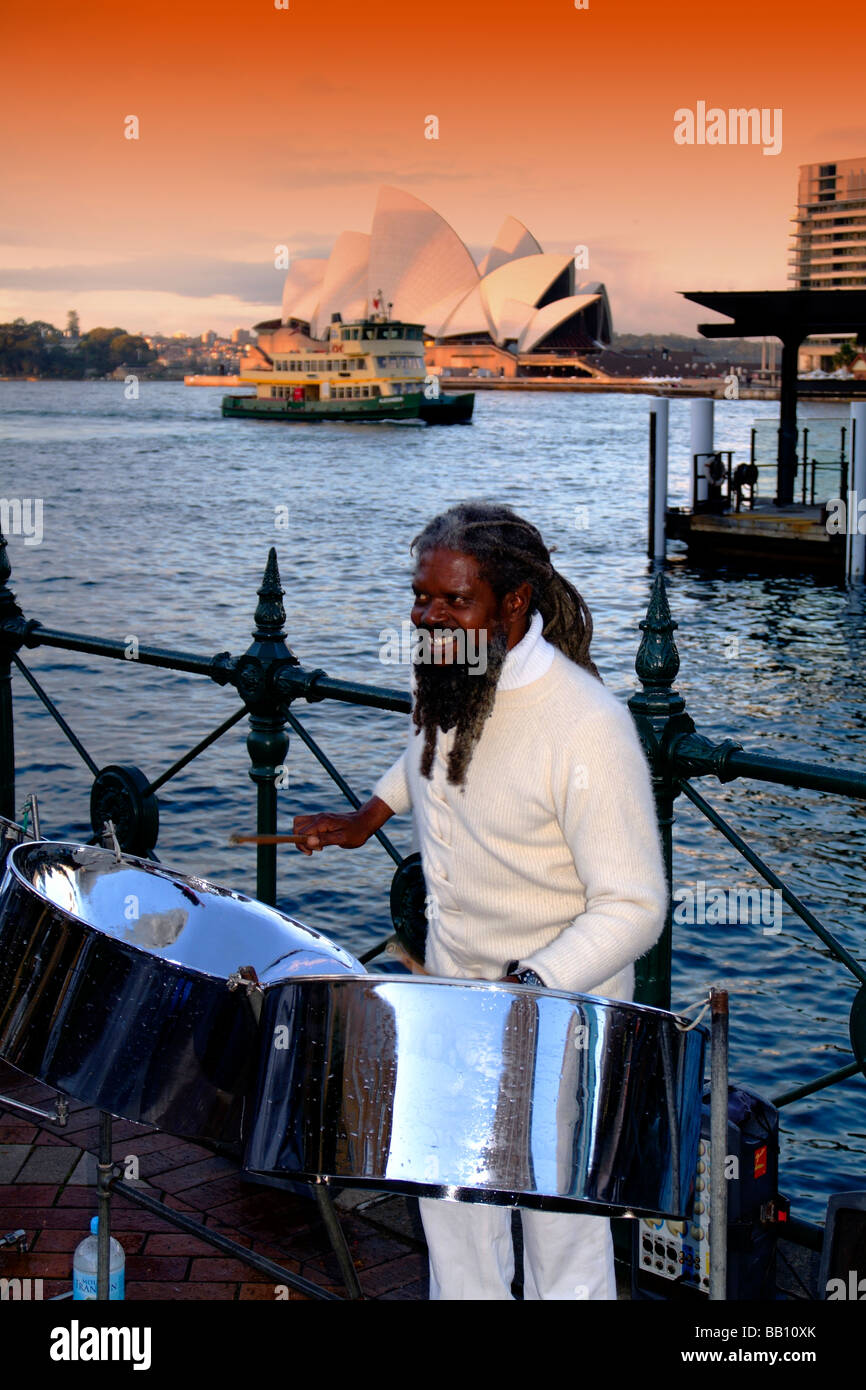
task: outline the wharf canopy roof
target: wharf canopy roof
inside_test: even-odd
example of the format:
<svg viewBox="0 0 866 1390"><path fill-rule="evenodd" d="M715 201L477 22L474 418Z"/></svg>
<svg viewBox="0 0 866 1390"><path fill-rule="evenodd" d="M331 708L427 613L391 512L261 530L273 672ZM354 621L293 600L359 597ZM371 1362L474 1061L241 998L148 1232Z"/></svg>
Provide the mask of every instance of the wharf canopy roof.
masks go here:
<svg viewBox="0 0 866 1390"><path fill-rule="evenodd" d="M307 322L312 338L322 339L335 312L346 322L369 313L380 290L393 318L424 324L427 332L443 342L492 342L515 351L584 350L600 347L610 340L612 322L604 284L576 284L571 254L547 254L519 220L507 216L492 246L478 267L461 239L436 211L409 193L387 186L380 189L371 234L349 231L341 233L328 260L302 259L293 262L283 290L282 319Z"/></svg>

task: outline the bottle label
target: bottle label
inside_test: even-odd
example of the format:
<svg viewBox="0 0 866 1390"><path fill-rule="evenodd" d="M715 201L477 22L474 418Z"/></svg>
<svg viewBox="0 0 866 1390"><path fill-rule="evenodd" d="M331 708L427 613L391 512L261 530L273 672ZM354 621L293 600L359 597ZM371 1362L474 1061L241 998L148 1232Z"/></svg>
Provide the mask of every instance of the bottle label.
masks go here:
<svg viewBox="0 0 866 1390"><path fill-rule="evenodd" d="M97 1275L84 1273L73 1269L73 1300L97 1300ZM125 1300L125 1270L120 1270L112 1273L109 1280L109 1300Z"/></svg>

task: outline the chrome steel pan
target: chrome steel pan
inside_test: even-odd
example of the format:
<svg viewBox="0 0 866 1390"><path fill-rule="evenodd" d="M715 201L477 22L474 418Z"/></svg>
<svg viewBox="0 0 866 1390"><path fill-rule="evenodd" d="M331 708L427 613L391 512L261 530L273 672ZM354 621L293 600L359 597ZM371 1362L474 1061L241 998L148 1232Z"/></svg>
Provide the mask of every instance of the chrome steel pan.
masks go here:
<svg viewBox="0 0 866 1390"><path fill-rule="evenodd" d="M250 965L263 983L305 975L317 977L364 971L354 958L305 926L242 895L197 878L181 876L151 861L94 847L40 841L21 843L11 851L0 889L0 1057L31 1076L75 1098L130 1120L151 1124L170 1133L236 1146L240 1143L245 1094L254 1077L259 1050L258 1006L262 995L228 986L229 976Z"/></svg>
<svg viewBox="0 0 866 1390"><path fill-rule="evenodd" d="M326 1177L341 1185L395 1190L442 1198L604 1214L658 1214L681 1220L690 1209L700 1127L704 1032L682 1031L671 1013L628 1003L496 983L369 976L274 985L266 989L262 1017L263 1050L245 1166L250 1172L296 1178Z"/></svg>

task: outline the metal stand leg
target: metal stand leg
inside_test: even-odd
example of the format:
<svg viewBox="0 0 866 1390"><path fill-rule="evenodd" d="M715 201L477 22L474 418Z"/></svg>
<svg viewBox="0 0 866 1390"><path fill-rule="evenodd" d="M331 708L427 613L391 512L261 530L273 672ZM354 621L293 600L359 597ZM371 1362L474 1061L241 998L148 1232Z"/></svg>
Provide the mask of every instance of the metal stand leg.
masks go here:
<svg viewBox="0 0 866 1390"><path fill-rule="evenodd" d="M362 1299L363 1295L358 1279L357 1272L335 1210L330 1192L325 1183L316 1183L315 1191L320 1213L325 1226L334 1252L339 1264L343 1281L350 1299Z"/></svg>
<svg viewBox="0 0 866 1390"><path fill-rule="evenodd" d="M710 1277L709 1300L727 1300L727 1182L725 1174L728 1118L728 995L726 990L710 989L711 1009L711 1116L710 1139L711 1161L710 1184Z"/></svg>
<svg viewBox="0 0 866 1390"><path fill-rule="evenodd" d="M108 1301L110 1289L110 1210L112 1167L112 1115L101 1111L100 1121L99 1157L97 1167L97 1197L99 1222L97 1240L97 1300Z"/></svg>

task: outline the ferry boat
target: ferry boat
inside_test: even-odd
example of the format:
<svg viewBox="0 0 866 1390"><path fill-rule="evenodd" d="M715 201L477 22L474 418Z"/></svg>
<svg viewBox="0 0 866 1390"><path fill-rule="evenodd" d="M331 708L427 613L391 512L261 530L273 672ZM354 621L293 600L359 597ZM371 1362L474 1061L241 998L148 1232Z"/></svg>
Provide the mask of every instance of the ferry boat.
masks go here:
<svg viewBox="0 0 866 1390"><path fill-rule="evenodd" d="M295 332L298 344L268 354L260 345L258 352L262 364L243 370L242 381L256 386L256 394L223 396L222 416L277 422L357 422L414 421L429 424L470 424L474 405L474 393L442 394L438 377L427 374L424 357L424 325L393 320L383 313L343 324L340 314L333 314L326 341L314 340Z"/></svg>

